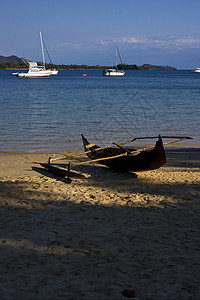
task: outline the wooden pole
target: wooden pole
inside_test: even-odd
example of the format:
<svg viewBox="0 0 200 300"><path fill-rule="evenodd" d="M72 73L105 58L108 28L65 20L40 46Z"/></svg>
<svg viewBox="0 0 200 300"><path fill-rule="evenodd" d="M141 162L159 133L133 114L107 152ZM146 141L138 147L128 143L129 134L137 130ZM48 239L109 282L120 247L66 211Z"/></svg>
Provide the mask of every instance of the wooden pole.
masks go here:
<svg viewBox="0 0 200 300"><path fill-rule="evenodd" d="M128 153L131 154L132 152L126 148L121 146L121 145L114 143L112 144L122 149Z"/></svg>

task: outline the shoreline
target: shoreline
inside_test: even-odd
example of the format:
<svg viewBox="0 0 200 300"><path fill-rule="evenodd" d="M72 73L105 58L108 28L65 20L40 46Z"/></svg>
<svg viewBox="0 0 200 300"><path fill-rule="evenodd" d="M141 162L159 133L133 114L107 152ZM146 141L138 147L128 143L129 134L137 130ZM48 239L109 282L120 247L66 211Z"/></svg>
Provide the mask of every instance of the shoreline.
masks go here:
<svg viewBox="0 0 200 300"><path fill-rule="evenodd" d="M122 293L125 289L134 290L136 299L180 299L200 299L199 277L200 273L198 256L199 252L198 239L199 234L200 192L200 151L166 149L167 164L156 170L134 173L116 173L101 165L83 165L78 169L92 176L86 179L66 179L55 177L40 167L38 163L47 161L50 153L14 153L7 155L0 155L0 187L1 231L0 244L1 266L0 278L2 299L85 299L125 299ZM67 164L64 160L55 163Z"/></svg>
<svg viewBox="0 0 200 300"><path fill-rule="evenodd" d="M24 153L31 154L36 154L51 153L55 154L72 153L78 154L83 152L83 149L81 150L73 149L74 148L66 149L63 148L62 150L53 150L49 149L45 150L21 150L17 151L11 150L0 150L0 155L8 154L26 154ZM172 145L169 147L165 147L165 150L166 152L171 151L178 151L176 152L183 151L192 151L190 152L200 151L200 147L198 142L195 146L181 145ZM146 144L148 145L142 145L136 146L133 148L138 149L148 147L151 145ZM79 149L82 147L83 148L82 145Z"/></svg>

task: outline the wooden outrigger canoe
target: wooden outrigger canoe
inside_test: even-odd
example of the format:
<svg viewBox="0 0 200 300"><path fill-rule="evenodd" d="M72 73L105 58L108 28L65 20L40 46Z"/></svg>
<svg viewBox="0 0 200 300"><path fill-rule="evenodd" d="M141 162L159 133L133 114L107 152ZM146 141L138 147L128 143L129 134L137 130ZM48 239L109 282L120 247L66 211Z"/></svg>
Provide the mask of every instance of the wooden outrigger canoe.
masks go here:
<svg viewBox="0 0 200 300"><path fill-rule="evenodd" d="M101 148L94 144L90 144L86 138L82 135L83 144L86 154L89 158L107 166L113 170L126 172L130 171L135 172L140 171L144 171L156 169L162 166L166 163L166 158L162 140L161 136L159 136L157 141L153 149L149 150L137 150L123 147L119 145L115 144L119 148L113 147L105 148Z"/></svg>
<svg viewBox="0 0 200 300"><path fill-rule="evenodd" d="M107 166L111 169L116 171L125 172L131 172L145 171L157 169L164 165L166 162L166 157L164 149L164 146L178 142L187 139L193 139L189 137L161 136L159 135L157 141L155 145L140 149L136 150L132 148L125 148L124 145L133 142L138 139L154 139L158 137L143 137L135 138L129 141L119 144L113 143L113 145L108 146L104 147L100 147L94 144L89 143L87 139L82 135L82 138L85 152L81 153L77 155L66 155L61 157L53 158L49 157L48 163L40 163L40 165L50 172L58 176L67 177L83 178L87 178L90 176L88 174L82 173L71 169L71 167L75 167L85 165L92 163L99 163ZM61 167L56 165L52 165L53 161L66 159L71 158L79 157L86 154L91 160L89 161L85 161L77 163L68 163L66 168ZM162 142L162 138L179 138L176 140L165 143Z"/></svg>

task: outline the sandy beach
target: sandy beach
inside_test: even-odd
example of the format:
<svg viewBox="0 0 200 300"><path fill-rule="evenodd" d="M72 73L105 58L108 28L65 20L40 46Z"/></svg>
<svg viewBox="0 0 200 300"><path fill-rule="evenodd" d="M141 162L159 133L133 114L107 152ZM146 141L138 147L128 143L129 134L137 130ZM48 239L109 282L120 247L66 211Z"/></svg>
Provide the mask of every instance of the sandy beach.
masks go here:
<svg viewBox="0 0 200 300"><path fill-rule="evenodd" d="M79 167L80 171L90 174L91 178L71 180L55 177L40 167L39 162L47 162L49 153L3 153L0 157L0 205L1 213L0 226L1 230L0 243L0 296L1 300L25 299L126 299L126 294L121 294L125 290L130 290L135 299L200 299L199 235L200 225L199 217L200 209L200 149L172 149L166 151L167 163L159 169L135 174L126 174L116 173L103 166L91 164ZM61 155L54 153L55 157Z"/></svg>

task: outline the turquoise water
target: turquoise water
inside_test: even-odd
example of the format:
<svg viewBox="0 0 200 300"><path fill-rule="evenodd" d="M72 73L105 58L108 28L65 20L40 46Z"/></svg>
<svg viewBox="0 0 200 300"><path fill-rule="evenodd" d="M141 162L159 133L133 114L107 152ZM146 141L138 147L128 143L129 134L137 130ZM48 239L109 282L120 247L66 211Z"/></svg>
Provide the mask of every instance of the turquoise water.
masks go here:
<svg viewBox="0 0 200 300"><path fill-rule="evenodd" d="M194 140L185 142L188 147L200 147L200 75L187 71L127 71L124 77L103 77L101 71L92 70L88 71L59 71L59 75L46 78L20 78L13 76L11 70L0 70L0 151L32 151L82 149L81 132L91 141L103 145L121 142L140 136L175 135L191 136ZM82 77L81 73L87 73L88 77Z"/></svg>

